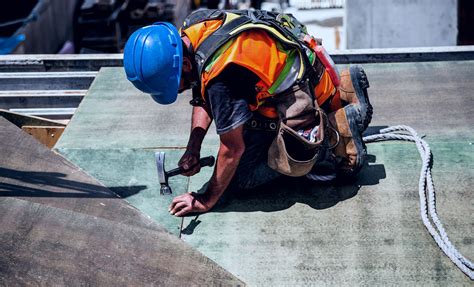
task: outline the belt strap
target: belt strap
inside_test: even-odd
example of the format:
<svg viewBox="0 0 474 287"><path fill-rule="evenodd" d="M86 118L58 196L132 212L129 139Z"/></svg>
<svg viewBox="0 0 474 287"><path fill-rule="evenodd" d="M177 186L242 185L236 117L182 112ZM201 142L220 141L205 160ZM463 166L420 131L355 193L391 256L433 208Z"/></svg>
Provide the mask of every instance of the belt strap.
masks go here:
<svg viewBox="0 0 474 287"><path fill-rule="evenodd" d="M276 132L278 128L278 120L276 120L260 118L253 117L245 123L245 128L249 130L266 131Z"/></svg>

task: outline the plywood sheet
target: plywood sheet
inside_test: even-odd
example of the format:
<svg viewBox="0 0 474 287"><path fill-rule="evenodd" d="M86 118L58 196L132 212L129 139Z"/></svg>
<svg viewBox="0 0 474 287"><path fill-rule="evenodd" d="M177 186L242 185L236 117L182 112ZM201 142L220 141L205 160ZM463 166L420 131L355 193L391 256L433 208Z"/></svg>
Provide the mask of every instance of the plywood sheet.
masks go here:
<svg viewBox="0 0 474 287"><path fill-rule="evenodd" d="M5 286L20 285L60 286L126 286L147 285L170 286L243 286L244 283L163 229L151 230L132 225L124 224L100 218L17 199L0 197L0 239L2 246L0 253L0 284Z"/></svg>
<svg viewBox="0 0 474 287"><path fill-rule="evenodd" d="M189 92L179 95L176 103L169 105L160 105L153 101L150 96L142 93L137 89L126 79L123 68L102 68L90 88L86 96L75 113L64 134L56 146L58 148L104 148L108 149L117 148L152 148L185 147L189 134L192 107L187 103L192 99ZM210 131L210 140L216 139L215 132Z"/></svg>
<svg viewBox="0 0 474 287"><path fill-rule="evenodd" d="M335 185L318 185L299 179L283 179L271 185L254 190L250 195L240 196L204 215L186 218L183 223L182 237L198 250L251 285L289 285L418 284L469 284L468 280L440 251L424 228L418 214L417 185L420 163L414 146L406 143L372 144L369 148L372 162L362 172L355 183L339 183ZM439 189L438 198L439 213L453 242L466 256L473 258L473 195L470 191L473 181L473 145L474 105L472 98L474 72L472 61L458 62L383 64L365 65L371 87L369 91L375 112L369 132L373 132L385 126L397 124L407 124L418 130L432 146L435 157L434 170L435 183ZM136 163L141 159L149 161L153 150L167 150L176 163L187 141L191 109L187 103L189 98L179 97L175 104L168 106L157 105L127 82L121 69L109 68L101 71L63 136L56 146L57 150L110 185L123 177L127 180L124 164L132 166L130 172L145 176L137 183L150 182L152 165L141 166ZM188 191L198 191L209 178L211 171L207 169L190 179ZM218 139L212 129L203 149L211 155L217 150ZM101 176L107 169L111 170L111 175ZM178 183L177 191L186 184ZM112 171L119 171L115 178Z"/></svg>
<svg viewBox="0 0 474 287"><path fill-rule="evenodd" d="M49 148L53 148L56 143L65 129L63 126L57 127L59 126L23 126L22 129L23 130L34 137L36 139Z"/></svg>
<svg viewBox="0 0 474 287"><path fill-rule="evenodd" d="M260 286L279 285L353 286L359 284L378 285L383 284L396 285L402 282L407 285L468 284L469 279L457 269L439 249L424 227L419 214L418 177L421 164L414 146L409 144L376 144L369 147L371 162L353 184L316 184L307 180L284 178L266 186L235 197L226 204L222 204L207 214L186 218L183 225L182 237L187 242L250 285ZM474 198L470 190L474 183L472 147L468 145L448 143L432 145L435 156L434 178L438 191L437 195L439 214L453 243L469 258L474 257L473 238L473 214Z"/></svg>
<svg viewBox="0 0 474 287"><path fill-rule="evenodd" d="M0 116L0 197L14 197L55 207L100 217L119 222L134 224L141 226L149 226L152 222L131 206L124 201L116 194L63 157L52 151L29 135ZM113 186L117 189L127 188L136 194L144 188L136 184L125 186Z"/></svg>
<svg viewBox="0 0 474 287"><path fill-rule="evenodd" d="M204 215L186 218L183 224L182 237L190 244L251 285L315 285L322 286L423 284L434 285L469 284L470 280L452 264L439 249L423 225L419 214L418 197L418 179L421 163L414 144L395 142L369 145L370 162L354 183L322 185L299 179L284 178L274 183L237 197ZM387 125L406 124L415 128L429 142L434 154L433 172L437 193L439 214L453 243L469 258L474 259L474 196L471 191L474 178L473 152L474 146L474 103L471 92L474 88L474 62L454 62L389 64L364 65L371 85L369 93L374 107L374 116L369 132L374 132ZM211 173L202 173L190 179L190 190L198 190L208 179Z"/></svg>
<svg viewBox="0 0 474 287"><path fill-rule="evenodd" d="M154 154L154 150L130 149L59 149L58 151L98 180L132 205L177 236L179 235L182 219L171 216L168 211L168 208L171 203L173 196L169 195L160 195L160 186L158 178ZM174 195L182 194L188 190L188 177L177 176L170 178L169 183ZM183 151L175 150L166 150L166 169L170 169L177 166L177 163Z"/></svg>

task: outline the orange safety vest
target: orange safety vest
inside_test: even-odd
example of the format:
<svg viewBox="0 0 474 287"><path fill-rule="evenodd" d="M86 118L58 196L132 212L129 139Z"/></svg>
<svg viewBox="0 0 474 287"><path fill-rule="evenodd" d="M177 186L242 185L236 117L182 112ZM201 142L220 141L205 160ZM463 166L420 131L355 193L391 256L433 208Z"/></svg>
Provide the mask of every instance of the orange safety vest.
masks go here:
<svg viewBox="0 0 474 287"><path fill-rule="evenodd" d="M265 100L274 95L268 91L275 83L283 70L287 64L288 56L288 51L284 50L275 38L271 37L266 31L259 29L253 29L242 32L236 37L228 42L217 52L218 56L213 58L210 63L201 73L201 94L204 99L207 84L216 77L230 64L236 64L248 69L258 76L260 80L256 87L257 91L255 104L249 104L250 111L257 111L264 116L277 119L278 115L274 107L265 103ZM214 20L209 20L197 23L186 28L181 31L182 35L188 37L194 49L198 48L203 41L221 27L223 20L218 19ZM327 100L338 91L333 84L326 70L314 90L318 104L322 105Z"/></svg>

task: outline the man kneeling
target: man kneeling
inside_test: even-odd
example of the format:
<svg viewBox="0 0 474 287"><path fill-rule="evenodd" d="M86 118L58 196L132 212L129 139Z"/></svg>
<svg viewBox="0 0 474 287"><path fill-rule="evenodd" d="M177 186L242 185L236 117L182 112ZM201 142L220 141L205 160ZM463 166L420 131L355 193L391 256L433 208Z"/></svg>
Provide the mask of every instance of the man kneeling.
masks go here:
<svg viewBox="0 0 474 287"><path fill-rule="evenodd" d="M362 168L366 155L366 148L362 140L362 134L371 121L372 109L367 92L369 85L363 69L359 66L353 66L339 74L334 64L324 49L314 38L307 34L305 27L290 15L259 11L200 10L189 15L179 32L171 23L160 22L140 29L131 36L126 45L124 55L124 65L128 79L139 89L150 94L159 104L170 104L176 100L177 94L189 89L193 89L191 131L186 150L178 164L187 171L184 175L191 176L199 172L198 164L202 142L213 119L220 141L215 170L204 193L188 193L175 197L170 207L170 213L176 216L209 211L218 201L227 189L250 189L270 181L282 175L303 176L316 180L333 180L339 177L352 177Z"/></svg>

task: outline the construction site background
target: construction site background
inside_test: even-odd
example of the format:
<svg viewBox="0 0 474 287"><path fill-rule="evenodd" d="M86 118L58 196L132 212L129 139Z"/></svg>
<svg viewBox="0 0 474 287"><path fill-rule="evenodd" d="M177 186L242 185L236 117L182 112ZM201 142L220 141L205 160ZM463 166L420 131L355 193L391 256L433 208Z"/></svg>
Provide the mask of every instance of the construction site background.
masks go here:
<svg viewBox="0 0 474 287"><path fill-rule="evenodd" d="M458 263L474 259L474 194L473 111L474 45L472 22L474 1L464 0L317 1L313 0L259 1L69 0L22 0L0 4L0 55L0 72L0 286L34 285L45 286L115 286L119 285L202 286L381 286L389 285L428 286L471 286L474 275ZM350 64L362 64L370 82L369 95L375 114L365 136L366 141L384 131L403 140L367 144L367 163L353 182L314 183L296 178L285 178L233 199L200 216L177 218L167 212L173 197L161 195L154 152L166 152L166 171L176 166L186 148L192 108L189 104L191 91L184 92L173 105L159 105L126 80L121 51L128 36L138 27L158 21L171 21L178 26L192 10L206 7L247 9L251 7L292 13L306 25L310 33L320 38L340 71ZM204 168L193 177L175 176L168 183L176 195L204 190L214 169ZM216 155L220 142L215 125L211 125L201 149L202 156ZM425 220L428 213L441 234L436 236ZM415 129L420 136L395 133ZM420 153L408 142L416 139Z"/></svg>
<svg viewBox="0 0 474 287"><path fill-rule="evenodd" d="M21 6L10 1L0 4L0 54L25 54L120 53L128 36L140 27L159 21L167 21L172 22L179 27L185 18L191 11L202 8L221 9L259 9L292 13L306 25L310 33L323 40L327 50L331 51L343 49L445 46L474 44L474 29L470 22L474 17L474 5L472 1L464 0L431 0L403 1L321 0L272 0L268 1L254 0L67 0L24 0Z"/></svg>

